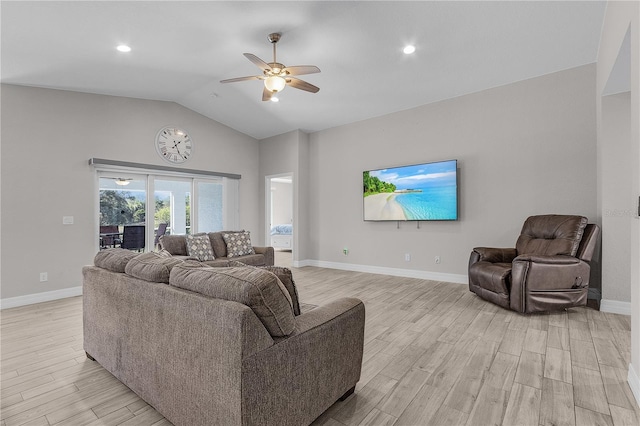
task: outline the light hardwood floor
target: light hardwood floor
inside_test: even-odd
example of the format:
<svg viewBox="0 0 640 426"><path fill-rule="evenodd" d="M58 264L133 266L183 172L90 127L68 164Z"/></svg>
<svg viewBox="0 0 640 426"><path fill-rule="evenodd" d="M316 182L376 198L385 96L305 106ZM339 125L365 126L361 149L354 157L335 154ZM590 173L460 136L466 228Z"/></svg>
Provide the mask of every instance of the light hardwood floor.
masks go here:
<svg viewBox="0 0 640 426"><path fill-rule="evenodd" d="M595 425L640 425L640 413L626 381L630 352L630 318L583 308L546 315L522 316L502 309L476 297L463 285L309 267L293 269L302 302L319 305L345 295L363 299L367 310L363 371L354 395L332 407L315 421L314 425ZM164 418L93 361L88 361L82 349L82 306L80 296L41 304L5 310L1 313L1 426L38 425L171 425ZM287 255L278 254L278 263L287 264Z"/></svg>

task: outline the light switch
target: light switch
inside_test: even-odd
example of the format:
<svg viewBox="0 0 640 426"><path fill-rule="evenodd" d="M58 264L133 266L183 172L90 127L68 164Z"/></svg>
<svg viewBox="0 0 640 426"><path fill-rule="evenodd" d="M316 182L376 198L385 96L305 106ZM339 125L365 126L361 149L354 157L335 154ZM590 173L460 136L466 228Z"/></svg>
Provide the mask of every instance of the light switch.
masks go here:
<svg viewBox="0 0 640 426"><path fill-rule="evenodd" d="M62 223L63 221L63 225L70 225L74 224L74 217L72 216L63 216Z"/></svg>

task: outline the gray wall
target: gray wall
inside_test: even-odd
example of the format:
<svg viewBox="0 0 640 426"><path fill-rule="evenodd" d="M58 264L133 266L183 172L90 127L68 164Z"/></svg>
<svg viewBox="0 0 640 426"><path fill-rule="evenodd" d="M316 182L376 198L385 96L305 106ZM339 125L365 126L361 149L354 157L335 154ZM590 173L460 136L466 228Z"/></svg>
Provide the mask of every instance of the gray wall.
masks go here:
<svg viewBox="0 0 640 426"><path fill-rule="evenodd" d="M607 148L601 150L598 160L601 174L599 191L602 210L601 226L603 230L602 239L602 299L629 302L631 301L630 268L631 257L630 253L631 235L630 230L636 199L632 194L631 176L630 109L630 92L602 97L602 131L607 141Z"/></svg>
<svg viewBox="0 0 640 426"><path fill-rule="evenodd" d="M271 182L272 193L271 191L273 205L272 210L271 225L285 224L289 224L293 223L293 187L292 183L278 182Z"/></svg>
<svg viewBox="0 0 640 426"><path fill-rule="evenodd" d="M287 173L293 175L293 208L294 230L294 243L293 256L294 266L299 266L299 260L308 259L308 247L311 231L309 223L309 213L308 208L311 195L308 190L309 184L309 135L301 131L297 130L261 140L259 149L260 161L260 176L261 182L259 198L260 209L263 219L261 225L261 233L265 234L265 224L267 220L265 209L265 180L267 176Z"/></svg>
<svg viewBox="0 0 640 426"><path fill-rule="evenodd" d="M183 167L240 174L240 227L250 230L261 243L263 238L258 232L258 141L174 103L153 101L35 88L2 85L2 137L1 180L2 206L1 263L2 299L76 287L81 285L81 266L91 263L97 249L95 236L97 232L95 170L86 162L92 157L151 164L166 165L155 151L153 143L157 131L165 125L180 126L190 132L194 142L194 156ZM62 216L74 216L75 225L62 225ZM48 272L49 282L39 283L39 272Z"/></svg>
<svg viewBox="0 0 640 426"><path fill-rule="evenodd" d="M424 271L448 275L451 280L465 281L469 252L476 246L513 247L524 220L530 215L551 213L584 215L594 220L596 216L596 193L595 68L593 64L493 89L311 134L310 139L310 221L313 225L308 259L329 262ZM397 224L364 222L362 218L362 171L367 170L457 158L460 171L460 220L456 222L421 222L419 230L415 222ZM404 261L404 253L411 253L411 262ZM341 252L344 246L350 249L348 257ZM435 264L434 256L441 256L441 264Z"/></svg>

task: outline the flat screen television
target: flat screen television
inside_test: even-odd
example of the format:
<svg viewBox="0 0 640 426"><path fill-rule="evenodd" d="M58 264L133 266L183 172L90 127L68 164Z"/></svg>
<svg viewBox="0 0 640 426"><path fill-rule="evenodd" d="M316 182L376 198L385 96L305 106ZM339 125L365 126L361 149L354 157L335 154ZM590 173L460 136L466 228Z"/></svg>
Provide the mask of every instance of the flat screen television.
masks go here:
<svg viewBox="0 0 640 426"><path fill-rule="evenodd" d="M444 161L367 171L363 171L364 221L408 221L457 220L458 216L457 160Z"/></svg>

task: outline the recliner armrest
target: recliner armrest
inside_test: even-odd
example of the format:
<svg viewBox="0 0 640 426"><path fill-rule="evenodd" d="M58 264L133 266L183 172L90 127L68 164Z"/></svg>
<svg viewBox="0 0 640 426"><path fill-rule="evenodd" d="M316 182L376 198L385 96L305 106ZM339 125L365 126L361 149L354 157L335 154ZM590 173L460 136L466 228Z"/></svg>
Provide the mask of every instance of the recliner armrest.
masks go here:
<svg viewBox="0 0 640 426"><path fill-rule="evenodd" d="M563 303L567 306L575 306L575 300L586 300L586 292L589 285L590 269L588 263L574 257L563 255L548 256L542 255L520 255L513 261L512 274L512 282L510 298L510 308L519 312L536 312L549 310Z"/></svg>
<svg viewBox="0 0 640 426"><path fill-rule="evenodd" d="M479 247L475 247L472 252L472 258L476 257L478 259L474 263L478 261L484 261L492 263L511 263L516 257L517 253L515 248L499 248ZM472 264L470 261L470 265Z"/></svg>
<svg viewBox="0 0 640 426"><path fill-rule="evenodd" d="M582 261L575 257L564 255L543 255L527 254L523 254L513 259L513 262L531 262L540 264L561 265L571 265L578 264Z"/></svg>

